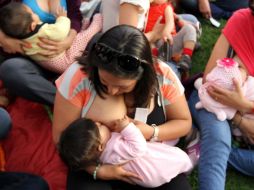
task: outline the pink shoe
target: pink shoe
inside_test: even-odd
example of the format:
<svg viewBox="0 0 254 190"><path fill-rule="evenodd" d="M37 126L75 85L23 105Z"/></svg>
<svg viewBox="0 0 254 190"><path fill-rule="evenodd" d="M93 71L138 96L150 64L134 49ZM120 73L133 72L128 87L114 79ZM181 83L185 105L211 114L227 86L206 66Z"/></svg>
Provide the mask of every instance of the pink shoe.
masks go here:
<svg viewBox="0 0 254 190"><path fill-rule="evenodd" d="M196 129L195 134L196 132L195 136L195 140L194 138L188 145L187 144L186 151L193 165L193 169L198 163L198 162L200 155L200 134Z"/></svg>

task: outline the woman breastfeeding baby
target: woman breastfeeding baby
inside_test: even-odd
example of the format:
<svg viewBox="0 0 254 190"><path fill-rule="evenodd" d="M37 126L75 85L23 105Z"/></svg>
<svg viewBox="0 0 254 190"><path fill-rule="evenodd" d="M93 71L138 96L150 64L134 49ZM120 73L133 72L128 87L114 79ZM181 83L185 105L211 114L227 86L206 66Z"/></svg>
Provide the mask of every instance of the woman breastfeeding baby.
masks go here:
<svg viewBox="0 0 254 190"><path fill-rule="evenodd" d="M125 124L121 134L125 131L134 130L143 138L142 143L144 139L155 142L156 146L161 148L166 144L157 143L163 141L172 141L186 135L189 131L191 126L191 118L184 94L184 89L176 75L166 64L152 59L151 51L149 43L144 34L139 30L134 27L123 25L113 27L103 34L91 49L87 55L81 57L77 63L72 64L56 82L58 90L56 96L54 111L53 128L53 137L55 142L58 143L62 133L73 121L83 117L103 124L111 127L114 121L123 118L127 113L128 117L134 118L136 109L143 110L144 120L143 122L135 120L132 123L136 126ZM146 189L137 185L133 186L133 178L136 184L142 177L135 172L127 170L122 162L113 165L102 162L101 165L94 163L89 164L81 168L80 172L70 170L68 177L67 189L73 189L77 190L82 189ZM186 177L182 172L186 171L188 167L176 171L169 179L158 185L153 189L191 189ZM185 153L178 149L179 155L184 155L183 160L187 159L185 163L189 163ZM171 166L169 165L165 170L170 170ZM67 153L67 157L71 155Z"/></svg>

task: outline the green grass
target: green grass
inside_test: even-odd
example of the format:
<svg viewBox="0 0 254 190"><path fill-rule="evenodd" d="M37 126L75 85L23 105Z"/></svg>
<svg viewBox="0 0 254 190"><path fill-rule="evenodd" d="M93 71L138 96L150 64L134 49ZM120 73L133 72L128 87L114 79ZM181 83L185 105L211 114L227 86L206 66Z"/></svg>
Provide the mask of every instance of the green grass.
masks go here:
<svg viewBox="0 0 254 190"><path fill-rule="evenodd" d="M202 35L199 41L201 42L201 49L195 52L193 56L192 62L192 73L195 73L203 71L211 53L213 47L215 43L221 32L222 27L225 23L225 21L221 20L222 25L220 28L216 28L214 27L206 21L201 20L202 26Z"/></svg>
<svg viewBox="0 0 254 190"><path fill-rule="evenodd" d="M193 74L204 71L205 66L208 60L213 47L216 41L220 34L222 28L225 24L225 21L221 21L222 25L220 28L216 28L211 26L210 24L205 21L201 21L202 25L203 32L201 37L200 40L202 46L201 49L194 53L193 58L192 71L191 73ZM228 190L254 190L254 178L243 175L240 173L232 169L228 169L227 174L226 185L225 189ZM195 169L189 177L190 182L193 188L193 190L197 190L198 189L197 180L197 169Z"/></svg>

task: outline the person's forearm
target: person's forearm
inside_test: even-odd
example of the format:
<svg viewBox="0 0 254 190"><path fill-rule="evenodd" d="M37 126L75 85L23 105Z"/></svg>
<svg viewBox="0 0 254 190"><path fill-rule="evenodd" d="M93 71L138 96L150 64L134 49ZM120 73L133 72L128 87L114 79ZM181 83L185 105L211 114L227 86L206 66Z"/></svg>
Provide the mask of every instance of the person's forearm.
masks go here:
<svg viewBox="0 0 254 190"><path fill-rule="evenodd" d="M159 139L160 141L164 141L176 139L184 136L187 135L191 128L191 119L181 119L178 120L174 119L176 120L171 120L159 126L160 131L159 132Z"/></svg>
<svg viewBox="0 0 254 190"><path fill-rule="evenodd" d="M154 34L153 31L152 31L145 33L145 35L146 37L150 43L153 43L157 40L154 38Z"/></svg>
<svg viewBox="0 0 254 190"><path fill-rule="evenodd" d="M253 115L254 109L254 102L252 101L246 100L244 104L242 106L238 111L240 111L242 113L252 113Z"/></svg>
<svg viewBox="0 0 254 190"><path fill-rule="evenodd" d="M138 26L138 22L139 8L138 6L128 3L124 3L120 5L119 18L119 24L125 24L130 25L136 27Z"/></svg>
<svg viewBox="0 0 254 190"><path fill-rule="evenodd" d="M171 33L173 30L175 26L174 18L174 14L173 9L169 6L168 5L165 11L165 23L166 21L165 25L165 29L169 32Z"/></svg>
<svg viewBox="0 0 254 190"><path fill-rule="evenodd" d="M89 167L88 165L85 169L88 173L92 175L96 167L96 165L90 165Z"/></svg>
<svg viewBox="0 0 254 190"><path fill-rule="evenodd" d="M72 29L71 29L68 36L67 35L67 39L66 39L68 43L68 50L71 46L73 41L77 34L76 30Z"/></svg>

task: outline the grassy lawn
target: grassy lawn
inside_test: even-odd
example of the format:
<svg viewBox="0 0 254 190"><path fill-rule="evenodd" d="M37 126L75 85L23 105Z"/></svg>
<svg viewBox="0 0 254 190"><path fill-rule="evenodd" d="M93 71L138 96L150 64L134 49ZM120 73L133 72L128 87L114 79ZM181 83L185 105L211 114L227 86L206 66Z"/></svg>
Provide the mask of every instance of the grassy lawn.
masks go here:
<svg viewBox="0 0 254 190"><path fill-rule="evenodd" d="M200 39L202 46L201 50L199 50L194 54L193 59L192 70L192 74L203 71L208 60L213 47L217 39L220 34L222 27L218 28L213 27L208 23L204 21L202 21L202 25L203 33L201 39ZM225 189L228 190L254 190L254 178L243 175L236 171L232 169L228 169L227 176L226 186ZM192 174L189 177L191 183L193 188L193 190L197 190L198 189L197 184L197 170L194 170ZM226 21L222 21L222 25L224 25Z"/></svg>

